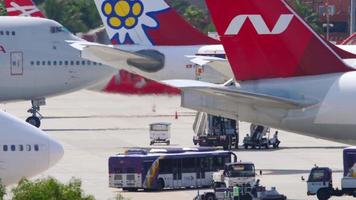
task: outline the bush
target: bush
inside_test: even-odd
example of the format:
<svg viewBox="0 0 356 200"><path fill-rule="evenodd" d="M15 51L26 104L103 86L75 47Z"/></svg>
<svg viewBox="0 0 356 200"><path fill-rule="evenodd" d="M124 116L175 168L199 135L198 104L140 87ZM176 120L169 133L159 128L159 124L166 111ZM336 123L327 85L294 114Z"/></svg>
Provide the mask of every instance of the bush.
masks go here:
<svg viewBox="0 0 356 200"><path fill-rule="evenodd" d="M95 200L94 196L84 194L81 188L81 181L74 178L70 180L68 184L63 184L53 178L49 177L49 178L37 180L32 182L26 179L22 179L16 187L12 189L13 200L27 200L29 199L44 200Z"/></svg>

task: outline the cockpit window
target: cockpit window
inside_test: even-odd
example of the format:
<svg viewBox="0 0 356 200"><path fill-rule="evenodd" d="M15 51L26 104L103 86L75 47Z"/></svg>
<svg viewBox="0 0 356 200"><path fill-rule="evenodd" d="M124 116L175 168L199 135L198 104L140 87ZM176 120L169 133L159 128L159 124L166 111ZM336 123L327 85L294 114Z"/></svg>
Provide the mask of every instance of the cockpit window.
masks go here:
<svg viewBox="0 0 356 200"><path fill-rule="evenodd" d="M50 27L50 32L53 33L68 32L69 32L65 27L61 26L54 26Z"/></svg>

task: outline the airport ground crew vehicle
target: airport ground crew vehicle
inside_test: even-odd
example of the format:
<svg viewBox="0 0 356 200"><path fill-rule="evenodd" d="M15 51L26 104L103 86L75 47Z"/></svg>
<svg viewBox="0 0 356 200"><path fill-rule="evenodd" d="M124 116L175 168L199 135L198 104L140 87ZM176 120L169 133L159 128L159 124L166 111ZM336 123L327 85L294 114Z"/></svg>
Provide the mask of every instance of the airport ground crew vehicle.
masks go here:
<svg viewBox="0 0 356 200"><path fill-rule="evenodd" d="M247 184L237 185L229 187L223 182L214 182L213 192L206 192L201 195L198 194L193 200L286 200L287 198L285 195L278 193L275 188L270 188L272 189L267 191L265 187L259 185L259 179L253 185Z"/></svg>
<svg viewBox="0 0 356 200"><path fill-rule="evenodd" d="M221 170L217 172L213 173L213 179L215 183L223 183L225 184L227 188L231 188L238 185L238 186L247 185L251 186L252 185L256 183L255 176L256 178L255 168L254 164L249 162L236 162L232 163L229 163L225 164L224 170Z"/></svg>
<svg viewBox="0 0 356 200"><path fill-rule="evenodd" d="M205 114L207 113L198 113L196 119L194 127L200 127L195 130L196 135L193 137L193 141L194 145L205 146L222 146L225 150L238 149L239 137L238 121L231 119ZM199 126L197 126L197 117L201 117L200 118Z"/></svg>
<svg viewBox="0 0 356 200"><path fill-rule="evenodd" d="M150 138L150 145L152 145L156 143L165 143L168 145L170 145L171 131L170 132L171 126L171 124L170 123L162 122L160 123L154 123L150 124L149 130Z"/></svg>
<svg viewBox="0 0 356 200"><path fill-rule="evenodd" d="M275 148L279 148L280 140L279 142L278 135L278 131L276 131L276 132L272 138L269 137L270 132L270 128L260 125L251 124L250 130L250 134L248 134L245 138L244 136L243 145L246 150L250 147L253 149L257 148L261 149L262 147L267 149L271 147Z"/></svg>
<svg viewBox="0 0 356 200"><path fill-rule="evenodd" d="M342 196L346 195L356 197L356 147L352 147L346 148L343 151L344 173L341 182L341 189L334 188L332 178L332 170L327 167L315 167L310 171L309 177L307 181L308 195L316 195L319 200L327 200L333 196Z"/></svg>

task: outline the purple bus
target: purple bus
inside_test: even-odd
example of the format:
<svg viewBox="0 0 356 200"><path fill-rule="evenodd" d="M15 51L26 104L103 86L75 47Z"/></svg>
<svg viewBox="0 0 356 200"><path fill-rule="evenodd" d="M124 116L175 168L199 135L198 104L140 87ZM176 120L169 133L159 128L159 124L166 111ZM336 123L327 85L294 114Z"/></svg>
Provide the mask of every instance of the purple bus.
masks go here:
<svg viewBox="0 0 356 200"><path fill-rule="evenodd" d="M225 163L230 163L232 160L232 156L236 162L236 155L229 151L217 150L210 148L168 148L166 149L131 149L122 154L114 155L109 158L109 186L113 188L122 188L123 190L134 191L139 189L152 190L161 190L165 188L175 189L179 188L198 187L205 187L210 186L213 182L213 173L224 168Z"/></svg>

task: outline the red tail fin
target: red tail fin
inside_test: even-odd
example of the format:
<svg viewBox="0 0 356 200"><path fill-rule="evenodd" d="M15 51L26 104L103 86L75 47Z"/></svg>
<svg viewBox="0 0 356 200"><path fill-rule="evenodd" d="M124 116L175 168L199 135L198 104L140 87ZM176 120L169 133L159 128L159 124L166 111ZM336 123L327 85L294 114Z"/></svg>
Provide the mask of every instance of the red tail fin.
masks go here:
<svg viewBox="0 0 356 200"><path fill-rule="evenodd" d="M305 21L298 16L284 0L206 0L222 42L235 75L238 80L247 80L271 78L314 75L340 72L351 71L352 69L345 65L338 54L316 33L307 25Z"/></svg>
<svg viewBox="0 0 356 200"><path fill-rule="evenodd" d="M219 41L213 39L200 32L188 23L173 9L163 0L95 0L96 5L109 36L113 44L132 44L130 43L146 45L189 45L212 44L218 44Z"/></svg>
<svg viewBox="0 0 356 200"><path fill-rule="evenodd" d="M40 17L45 18L45 17L35 4L34 4L32 0L5 0L5 5L9 16L25 16Z"/></svg>

